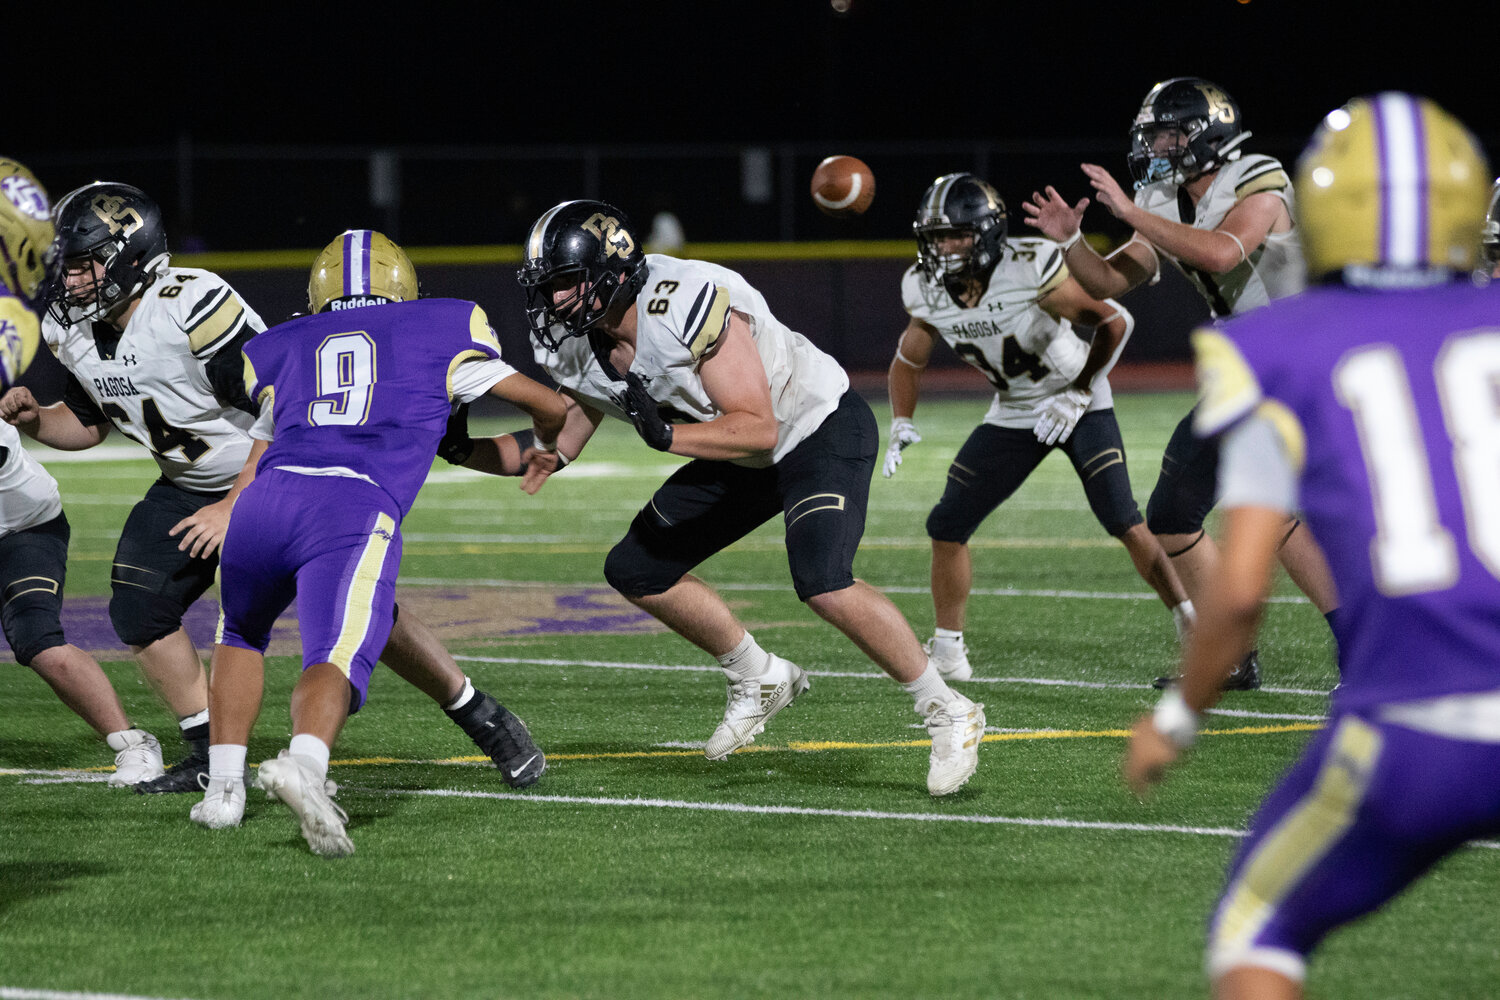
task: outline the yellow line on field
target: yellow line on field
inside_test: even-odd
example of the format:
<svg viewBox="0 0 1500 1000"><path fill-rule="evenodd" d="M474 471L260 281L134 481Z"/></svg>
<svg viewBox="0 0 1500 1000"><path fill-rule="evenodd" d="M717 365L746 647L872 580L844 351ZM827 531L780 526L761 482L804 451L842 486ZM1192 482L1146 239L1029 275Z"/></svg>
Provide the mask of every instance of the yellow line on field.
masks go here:
<svg viewBox="0 0 1500 1000"><path fill-rule="evenodd" d="M790 741L783 746L755 745L745 747L735 753L778 752L818 752L830 750L853 750L930 747L930 739L913 740L872 742L828 741ZM1097 738L1128 738L1132 732L1127 729L1101 730L1054 730L1020 733L990 733L983 736L982 743ZM650 750L559 754L547 753L548 761L570 761L686 757L701 757L703 751L696 749L654 749ZM331 766L362 766L379 765L489 763L489 757L474 755L428 760L417 760L389 757L364 757L329 761ZM1317 731L1323 727L1315 723L1293 723L1278 725L1254 726L1202 730L1200 736L1267 735ZM100 766L68 770L88 772L110 772L114 767Z"/></svg>

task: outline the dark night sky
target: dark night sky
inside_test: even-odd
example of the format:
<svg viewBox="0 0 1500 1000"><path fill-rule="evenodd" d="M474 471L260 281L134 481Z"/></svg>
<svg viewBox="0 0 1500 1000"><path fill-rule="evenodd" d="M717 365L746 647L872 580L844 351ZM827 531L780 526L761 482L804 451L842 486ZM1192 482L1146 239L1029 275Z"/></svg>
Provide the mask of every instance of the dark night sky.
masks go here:
<svg viewBox="0 0 1500 1000"><path fill-rule="evenodd" d="M1495 4L1350 4L1284 0L1020 4L997 0L855 0L848 16L837 16L826 0L763 2L652 0L504 2L392 6L393 14L361 20L309 12L343 5L257 5L256 12L194 23L169 6L119 5L109 14L56 4L35 35L58 43L25 47L19 79L50 82L35 114L9 116L8 155L69 153L171 142L184 133L199 142L475 144L602 141L619 142L1109 137L1121 139L1141 97L1154 81L1173 75L1201 75L1217 81L1241 102L1250 128L1267 136L1305 136L1324 112L1363 92L1396 87L1424 92L1460 115L1494 149Z"/></svg>

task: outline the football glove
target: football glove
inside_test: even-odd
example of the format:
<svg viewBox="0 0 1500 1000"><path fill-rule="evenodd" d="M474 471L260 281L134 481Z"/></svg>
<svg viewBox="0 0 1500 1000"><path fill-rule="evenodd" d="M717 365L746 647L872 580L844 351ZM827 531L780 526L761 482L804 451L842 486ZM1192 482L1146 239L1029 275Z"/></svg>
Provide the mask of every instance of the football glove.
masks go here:
<svg viewBox="0 0 1500 1000"><path fill-rule="evenodd" d="M626 388L622 401L622 405L641 438L652 448L664 452L670 449L673 438L673 427L661 417L655 401L651 399L641 378L628 370L625 375Z"/></svg>
<svg viewBox="0 0 1500 1000"><path fill-rule="evenodd" d="M1057 445L1067 441L1092 399L1092 391L1069 388L1043 402L1037 409L1038 417L1034 429L1035 437L1045 445Z"/></svg>
<svg viewBox="0 0 1500 1000"><path fill-rule="evenodd" d="M437 451L438 456L451 464L463 465L473 453L474 443L468 432L467 419L470 404L462 403L450 415L444 435L439 444Z"/></svg>
<svg viewBox="0 0 1500 1000"><path fill-rule="evenodd" d="M888 447L885 455L882 473L885 478L891 478L902 461L902 453L907 446L920 442L922 438L911 419L906 417L894 417L891 424Z"/></svg>

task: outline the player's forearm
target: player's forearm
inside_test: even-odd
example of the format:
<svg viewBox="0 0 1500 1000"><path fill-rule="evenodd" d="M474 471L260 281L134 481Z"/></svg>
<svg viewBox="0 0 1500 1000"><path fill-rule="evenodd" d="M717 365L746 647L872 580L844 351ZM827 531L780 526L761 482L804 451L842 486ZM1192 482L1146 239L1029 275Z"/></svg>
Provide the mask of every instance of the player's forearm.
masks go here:
<svg viewBox="0 0 1500 1000"><path fill-rule="evenodd" d="M108 434L109 424L84 425L72 411L62 404L41 408L36 422L18 424L20 429L40 442L56 449L70 451L87 449L101 443Z"/></svg>
<svg viewBox="0 0 1500 1000"><path fill-rule="evenodd" d="M508 433L494 437L473 439L471 453L461 466L472 470L498 476L514 476L522 474L521 450L514 435Z"/></svg>
<svg viewBox="0 0 1500 1000"><path fill-rule="evenodd" d="M898 356L891 363L888 375L888 387L893 417L910 417L914 415L920 396L920 382L922 370L911 366Z"/></svg>
<svg viewBox="0 0 1500 1000"><path fill-rule="evenodd" d="M1118 315L1097 326L1084 366L1072 384L1073 388L1090 391L1096 378L1111 365L1117 351L1124 339L1128 322L1124 317Z"/></svg>
<svg viewBox="0 0 1500 1000"><path fill-rule="evenodd" d="M1128 276L1110 260L1100 256L1086 241L1080 240L1066 251L1064 259L1070 274L1087 293L1097 299L1118 297L1133 288L1134 284Z"/></svg>
<svg viewBox="0 0 1500 1000"><path fill-rule="evenodd" d="M1181 689L1184 700L1188 707L1200 713L1218 702L1223 682L1253 646L1261 614L1262 602L1258 596L1252 600L1230 601L1215 593L1207 596L1196 610L1197 619L1183 656Z"/></svg>
<svg viewBox="0 0 1500 1000"><path fill-rule="evenodd" d="M259 461L269 447L270 442L259 439L252 439L252 446L245 463L227 494L225 499L231 506L238 496L255 478Z"/></svg>
<svg viewBox="0 0 1500 1000"><path fill-rule="evenodd" d="M713 460L730 460L764 456L773 450L778 440L778 426L774 418L745 412L731 412L704 423L676 424L673 429L671 453L686 457Z"/></svg>
<svg viewBox="0 0 1500 1000"><path fill-rule="evenodd" d="M1174 257L1185 266L1215 274L1224 274L1234 269L1242 259L1240 247L1233 237L1218 230L1203 230L1181 223L1171 221L1141 210L1132 216L1131 223L1142 238Z"/></svg>

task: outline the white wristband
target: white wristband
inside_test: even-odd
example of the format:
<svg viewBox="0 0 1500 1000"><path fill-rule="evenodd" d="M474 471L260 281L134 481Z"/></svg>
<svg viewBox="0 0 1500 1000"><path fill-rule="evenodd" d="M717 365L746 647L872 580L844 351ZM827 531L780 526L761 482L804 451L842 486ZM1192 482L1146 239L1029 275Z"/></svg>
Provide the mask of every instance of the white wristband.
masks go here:
<svg viewBox="0 0 1500 1000"><path fill-rule="evenodd" d="M1075 233L1059 244L1061 251L1064 253L1082 239L1082 233L1081 228L1073 232Z"/></svg>
<svg viewBox="0 0 1500 1000"><path fill-rule="evenodd" d="M1168 688L1156 705L1153 715L1153 725L1159 732L1176 746L1184 749L1191 746L1195 741L1199 722L1199 715L1187 706L1179 689L1174 686Z"/></svg>

